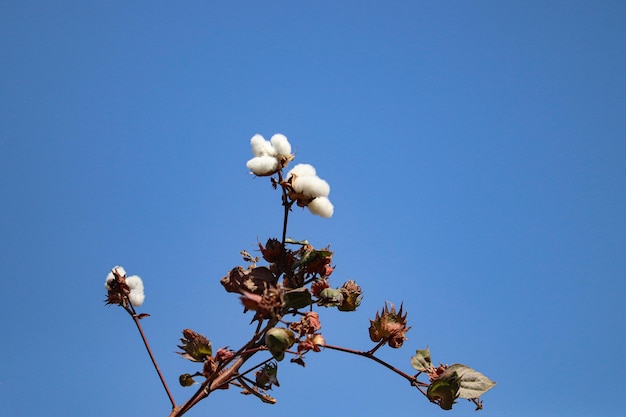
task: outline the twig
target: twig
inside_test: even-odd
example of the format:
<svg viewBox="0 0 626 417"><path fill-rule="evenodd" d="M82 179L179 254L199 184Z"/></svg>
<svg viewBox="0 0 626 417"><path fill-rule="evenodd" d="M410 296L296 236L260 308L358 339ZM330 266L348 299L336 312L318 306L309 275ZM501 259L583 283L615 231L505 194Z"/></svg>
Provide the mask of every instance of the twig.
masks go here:
<svg viewBox="0 0 626 417"><path fill-rule="evenodd" d="M130 314L137 327L151 360L172 405L172 409L176 409L176 404L174 399L162 374L154 356L151 350L150 346L144 333L141 325L140 320L141 320L132 307L132 306L129 302L130 308L125 306L126 311Z"/></svg>
<svg viewBox="0 0 626 417"><path fill-rule="evenodd" d="M325 343L324 347L330 349L352 354L364 357L372 360L387 368L401 376L409 381L413 386L417 387L422 394L426 395L426 393L419 388L429 386L429 384L423 382L418 380L415 376L412 376L400 370L379 358L375 356L372 352L380 346L376 347L370 351L366 352L343 347L326 344Z"/></svg>

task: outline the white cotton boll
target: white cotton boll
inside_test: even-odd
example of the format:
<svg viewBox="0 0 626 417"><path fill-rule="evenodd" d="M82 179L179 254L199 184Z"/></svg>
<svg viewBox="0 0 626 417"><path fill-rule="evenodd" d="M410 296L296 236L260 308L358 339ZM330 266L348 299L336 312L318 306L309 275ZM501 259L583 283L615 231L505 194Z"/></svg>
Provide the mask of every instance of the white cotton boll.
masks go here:
<svg viewBox="0 0 626 417"><path fill-rule="evenodd" d="M145 295L142 287L141 290L135 289L131 289L131 291L129 295L128 296L129 300L133 306L137 307L142 305L145 299Z"/></svg>
<svg viewBox="0 0 626 417"><path fill-rule="evenodd" d="M287 176L287 180L288 179L293 175L298 176L296 177L310 176L314 176L316 175L316 171L314 167L312 165L308 164L298 164L292 168L289 172Z"/></svg>
<svg viewBox="0 0 626 417"><path fill-rule="evenodd" d="M265 140L261 134L257 134L252 137L250 141L253 155L257 157L269 155L272 156L276 155L276 151L270 142Z"/></svg>
<svg viewBox="0 0 626 417"><path fill-rule="evenodd" d="M139 290L143 292L144 287L141 278L138 276L134 275L127 278L126 279L126 284L132 292L134 290Z"/></svg>
<svg viewBox="0 0 626 417"><path fill-rule="evenodd" d="M325 218L329 218L333 215L334 211L334 207L330 201L327 197L317 197L307 205L308 208L311 213Z"/></svg>
<svg viewBox="0 0 626 417"><path fill-rule="evenodd" d="M270 140L272 145L278 155L291 155L291 146L287 139L285 135L279 134L274 134Z"/></svg>
<svg viewBox="0 0 626 417"><path fill-rule="evenodd" d="M105 283L105 287L107 290L111 290L112 289L109 283L114 280L114 276L112 272L109 272L109 273L106 278Z"/></svg>
<svg viewBox="0 0 626 417"><path fill-rule="evenodd" d="M111 288L109 284L109 282L114 280L115 278L113 272L114 271L120 276L125 277L126 273L123 267L119 266L115 266L108 274L105 281L105 287L107 290L111 290Z"/></svg>
<svg viewBox="0 0 626 417"><path fill-rule="evenodd" d="M292 185L294 189L297 193L303 194L307 196L314 197L321 197L319 196L327 197L330 191L330 187L328 183L320 178L316 176L296 176L295 180Z"/></svg>
<svg viewBox="0 0 626 417"><path fill-rule="evenodd" d="M246 165L254 174L260 176L270 175L278 170L278 162L276 158L268 155L264 155L253 158L248 161Z"/></svg>

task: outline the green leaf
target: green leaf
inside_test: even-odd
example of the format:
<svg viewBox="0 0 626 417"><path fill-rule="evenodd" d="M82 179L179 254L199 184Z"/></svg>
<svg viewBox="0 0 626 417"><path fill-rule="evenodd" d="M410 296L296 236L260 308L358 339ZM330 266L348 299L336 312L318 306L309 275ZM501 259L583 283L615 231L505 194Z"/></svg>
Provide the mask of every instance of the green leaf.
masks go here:
<svg viewBox="0 0 626 417"><path fill-rule="evenodd" d="M291 238L286 238L285 241L285 243L303 245L309 245L309 244L308 240L304 239L306 240L297 241Z"/></svg>
<svg viewBox="0 0 626 417"><path fill-rule="evenodd" d="M303 287L288 291L284 293L284 307L298 309L303 308L312 304L312 299L311 294L307 288Z"/></svg>
<svg viewBox="0 0 626 417"><path fill-rule="evenodd" d="M448 373L448 369L446 371L431 383L427 390L427 396L429 400L435 403L445 410L451 410L454 403L459 394L460 384L459 378L455 372Z"/></svg>
<svg viewBox="0 0 626 417"><path fill-rule="evenodd" d="M326 288L320 292L318 304L321 306L330 307L334 307L340 305L343 300L343 296L340 289Z"/></svg>
<svg viewBox="0 0 626 417"><path fill-rule="evenodd" d="M411 358L411 364L417 371L423 372L427 371L432 368L431 355L428 347L422 350L416 350L416 355Z"/></svg>
<svg viewBox="0 0 626 417"><path fill-rule="evenodd" d="M333 253L332 251L324 250L315 250L313 249L303 254L301 258L292 265L292 269L296 270L295 269L301 266L306 265L315 261L317 261L322 258L330 257Z"/></svg>
<svg viewBox="0 0 626 417"><path fill-rule="evenodd" d="M471 399L478 398L490 389L494 387L496 383L481 373L463 364L454 364L447 369L445 373L452 372L456 373L459 379L460 388L458 393L460 398Z"/></svg>

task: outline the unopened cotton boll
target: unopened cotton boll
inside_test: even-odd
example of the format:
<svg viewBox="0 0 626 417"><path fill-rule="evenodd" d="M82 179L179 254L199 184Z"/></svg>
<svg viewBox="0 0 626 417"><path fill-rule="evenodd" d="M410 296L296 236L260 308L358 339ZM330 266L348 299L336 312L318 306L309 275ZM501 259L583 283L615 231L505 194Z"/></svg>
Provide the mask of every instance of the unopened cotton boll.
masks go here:
<svg viewBox="0 0 626 417"><path fill-rule="evenodd" d="M284 135L280 134L274 134L270 140L271 144L278 155L291 155L291 146L287 139Z"/></svg>
<svg viewBox="0 0 626 417"><path fill-rule="evenodd" d="M296 177L310 176L314 176L316 175L316 171L314 167L312 165L308 164L298 164L292 168L289 172L287 176L287 180L288 179L293 175L298 176Z"/></svg>
<svg viewBox="0 0 626 417"><path fill-rule="evenodd" d="M248 161L246 165L255 175L261 176L270 175L278 170L278 162L276 158L268 155L264 155L253 158Z"/></svg>
<svg viewBox="0 0 626 417"><path fill-rule="evenodd" d="M270 142L265 140L263 136L259 134L255 134L251 139L250 143L251 143L252 152L255 157L266 156L272 156L276 155L276 151Z"/></svg>
<svg viewBox="0 0 626 417"><path fill-rule="evenodd" d="M327 197L317 197L308 204L307 206L309 210L312 214L318 215L325 218L329 218L333 215L334 211L334 207L330 201Z"/></svg>
<svg viewBox="0 0 626 417"><path fill-rule="evenodd" d="M316 176L296 176L295 180L294 180L292 185L294 189L297 193L303 194L307 196L314 197L318 197L320 196L327 197L330 191L330 187L328 183Z"/></svg>

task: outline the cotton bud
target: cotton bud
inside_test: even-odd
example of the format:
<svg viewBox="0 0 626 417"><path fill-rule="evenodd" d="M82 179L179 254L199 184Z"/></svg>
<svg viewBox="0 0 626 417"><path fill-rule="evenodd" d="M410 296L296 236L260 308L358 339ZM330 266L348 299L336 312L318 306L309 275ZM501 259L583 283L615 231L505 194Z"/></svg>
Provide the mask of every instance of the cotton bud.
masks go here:
<svg viewBox="0 0 626 417"><path fill-rule="evenodd" d="M284 328L273 328L268 330L265 336L265 342L268 349L273 356L277 361L281 361L285 355L285 351L291 347L295 342L295 335L291 330Z"/></svg>

